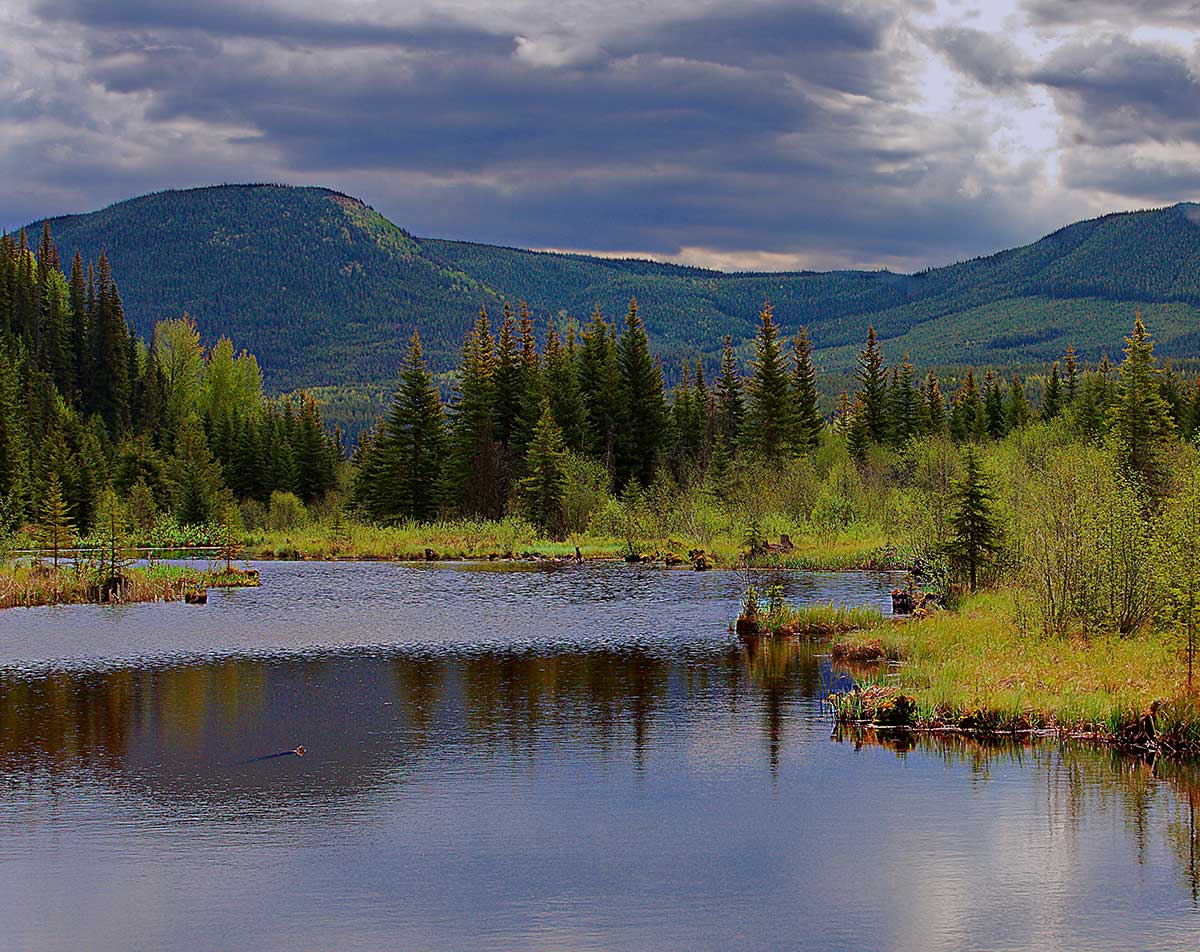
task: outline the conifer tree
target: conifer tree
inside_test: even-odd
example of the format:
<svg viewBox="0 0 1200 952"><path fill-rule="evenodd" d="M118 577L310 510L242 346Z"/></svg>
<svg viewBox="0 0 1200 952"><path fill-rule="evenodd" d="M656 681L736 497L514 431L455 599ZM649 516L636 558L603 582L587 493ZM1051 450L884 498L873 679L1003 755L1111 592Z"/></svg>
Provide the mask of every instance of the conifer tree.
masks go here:
<svg viewBox="0 0 1200 952"><path fill-rule="evenodd" d="M725 335L721 363L721 371L715 389L719 432L723 435L726 451L732 454L741 436L745 412L745 405L742 382L730 335Z"/></svg>
<svg viewBox="0 0 1200 952"><path fill-rule="evenodd" d="M81 254L77 251L72 262L69 284L69 301L71 317L71 350L74 361L74 377L79 395L83 395L90 372L90 361L92 350L90 331L90 316L87 305L87 288L85 282L85 274Z"/></svg>
<svg viewBox="0 0 1200 952"><path fill-rule="evenodd" d="M1041 410L1042 419L1049 420L1054 419L1061 414L1063 407L1063 391L1059 368L1059 364L1056 360L1052 365L1043 396Z"/></svg>
<svg viewBox="0 0 1200 952"><path fill-rule="evenodd" d="M584 329L578 357L580 387L585 407L586 447L588 454L603 462L611 474L615 464L615 444L619 413L618 390L620 377L618 356L615 337L611 327L604 319L597 304L591 319Z"/></svg>
<svg viewBox="0 0 1200 952"><path fill-rule="evenodd" d="M445 421L441 400L425 360L418 332L414 330L406 357L398 378L389 415L360 473L356 493L374 519L387 523L406 518L424 522L436 518L439 505L439 489L446 443Z"/></svg>
<svg viewBox="0 0 1200 952"><path fill-rule="evenodd" d="M566 486L566 462L567 452L562 439L562 434L553 417L548 400L543 400L541 414L530 441L524 465L524 475L519 482L518 489L526 510L532 521L557 538L564 528L564 501Z"/></svg>
<svg viewBox="0 0 1200 952"><path fill-rule="evenodd" d="M987 435L994 439L998 439L1004 436L1007 431L1007 423L1006 400L999 378L989 369L986 374L984 388L984 407L986 418L985 427Z"/></svg>
<svg viewBox="0 0 1200 952"><path fill-rule="evenodd" d="M1021 377L1014 373L1009 388L1008 398L1005 410L1007 430L1019 430L1029 423L1032 413Z"/></svg>
<svg viewBox="0 0 1200 952"><path fill-rule="evenodd" d="M954 496L957 507L949 522L952 535L948 547L952 557L966 569L971 591L976 591L979 571L995 558L1000 551L1001 541L1000 525L995 512L994 494L983 472L977 453L973 447L968 446L963 453L964 474L955 488Z"/></svg>
<svg viewBox="0 0 1200 952"><path fill-rule="evenodd" d="M983 402L980 397L973 367L971 367L964 378L962 386L954 401L950 416L950 428L953 439L957 442L964 442L968 440L978 438L980 429L986 434L986 413ZM982 428L979 424L982 419Z"/></svg>
<svg viewBox="0 0 1200 952"><path fill-rule="evenodd" d="M38 542L43 549L50 552L56 577L63 552L74 546L75 536L75 528L71 517L70 508L63 496L62 487L57 473L52 472L48 475L42 502L38 526Z"/></svg>
<svg viewBox="0 0 1200 952"><path fill-rule="evenodd" d="M888 405L888 381L881 348L873 325L869 325L866 347L858 353L855 377L859 385L856 397L860 406L856 413L861 415L866 438L870 441L879 444L887 443Z"/></svg>
<svg viewBox="0 0 1200 952"><path fill-rule="evenodd" d="M823 418L820 410L815 368L812 357L812 346L808 338L806 328L802 327L793 342L792 357L793 361L791 385L791 415L792 427L791 440L793 451L800 455L817 447L823 425Z"/></svg>
<svg viewBox="0 0 1200 952"><path fill-rule="evenodd" d="M922 412L918 390L914 385L914 377L915 371L906 352L901 363L894 371L893 382L889 395L889 431L894 446L903 446L920 432L922 423Z"/></svg>
<svg viewBox="0 0 1200 952"><path fill-rule="evenodd" d="M676 478L681 481L696 469L701 462L706 423L704 399L694 382L689 361L683 360L680 380L674 391L670 414L672 438L671 452Z"/></svg>
<svg viewBox="0 0 1200 952"><path fill-rule="evenodd" d="M764 301L755 343L755 357L748 389L748 401L743 442L760 457L774 463L779 463L794 433L790 389L791 382L770 303Z"/></svg>
<svg viewBox="0 0 1200 952"><path fill-rule="evenodd" d="M99 413L111 432L120 433L128 426L128 407L129 385L126 342L128 333L121 302L106 255L102 251L99 260L93 335L92 371L94 375L94 405L90 408Z"/></svg>
<svg viewBox="0 0 1200 952"><path fill-rule="evenodd" d="M1069 344L1064 359L1064 386L1065 406L1073 405L1078 395L1079 383L1079 368L1073 345Z"/></svg>
<svg viewBox="0 0 1200 952"><path fill-rule="evenodd" d="M1126 338L1125 358L1119 369L1116 399L1110 411L1111 424L1117 443L1120 462L1127 475L1134 477L1153 497L1162 490L1166 478L1164 454L1174 434L1175 428L1166 403L1158 386L1158 371L1153 353L1153 342L1139 315L1136 319L1132 335Z"/></svg>
<svg viewBox="0 0 1200 952"><path fill-rule="evenodd" d="M573 451L580 452L584 450L586 429L586 408L581 390L575 328L573 323L568 322L565 341L561 340L556 327L551 323L547 338L544 378L552 414L562 433L565 444Z"/></svg>
<svg viewBox="0 0 1200 952"><path fill-rule="evenodd" d="M23 414L19 413L20 397L20 376L15 362L0 348L0 533L14 529L26 513L28 482L28 441Z"/></svg>
<svg viewBox="0 0 1200 952"><path fill-rule="evenodd" d="M495 373L495 391L496 439L507 448L511 446L515 434L519 427L519 419L524 409L524 401L527 396L515 319L507 301L504 305L503 317L497 339Z"/></svg>
<svg viewBox="0 0 1200 952"><path fill-rule="evenodd" d="M661 369L650 353L647 335L638 311L637 303L634 297L630 302L625 325L618 344L620 378L621 424L617 437L617 452L616 479L621 486L633 478L647 486L652 478L666 423L666 410Z"/></svg>
<svg viewBox="0 0 1200 952"><path fill-rule="evenodd" d="M938 435L945 433L947 429L947 420L945 400L942 394L937 376L933 371L929 371L925 380L925 391L922 403L922 419L924 426L924 430L927 434Z"/></svg>
<svg viewBox="0 0 1200 952"><path fill-rule="evenodd" d="M456 389L457 399L453 407L452 450L448 475L451 498L456 500L464 514L498 518L504 509L506 477L501 444L495 439L495 349L486 310L481 307L480 314L463 348Z"/></svg>

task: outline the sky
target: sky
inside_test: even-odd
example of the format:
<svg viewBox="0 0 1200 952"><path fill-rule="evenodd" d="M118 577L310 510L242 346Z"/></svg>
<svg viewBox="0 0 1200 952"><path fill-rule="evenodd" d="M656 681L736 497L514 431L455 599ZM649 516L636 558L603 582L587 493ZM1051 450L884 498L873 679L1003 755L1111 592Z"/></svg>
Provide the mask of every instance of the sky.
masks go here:
<svg viewBox="0 0 1200 952"><path fill-rule="evenodd" d="M88 211L147 191L228 182L268 181L331 187L357 196L414 234L519 246L645 256L730 270L862 267L915 270L1026 243L1076 219L1200 198L1200 0L1035 0L871 2L713 2L706 0L136 0L0 0L0 224L9 229L43 216Z"/></svg>

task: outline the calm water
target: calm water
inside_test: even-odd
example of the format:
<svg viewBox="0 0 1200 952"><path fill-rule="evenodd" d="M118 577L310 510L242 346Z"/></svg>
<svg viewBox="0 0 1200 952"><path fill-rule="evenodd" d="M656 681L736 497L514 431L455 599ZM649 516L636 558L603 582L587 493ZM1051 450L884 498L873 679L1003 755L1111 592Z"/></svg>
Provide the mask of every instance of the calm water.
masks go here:
<svg viewBox="0 0 1200 952"><path fill-rule="evenodd" d="M741 588L736 576L622 567L513 571L355 564L265 563L263 589L214 593L208 606L76 607L0 613L0 949L819 950L1200 949L1196 821L1200 774L1057 745L995 749L921 742L911 749L862 737L833 738L818 698L836 674L811 649L745 649L726 633ZM883 575L794 575L791 598L883 603L893 581ZM303 744L308 755L253 760Z"/></svg>

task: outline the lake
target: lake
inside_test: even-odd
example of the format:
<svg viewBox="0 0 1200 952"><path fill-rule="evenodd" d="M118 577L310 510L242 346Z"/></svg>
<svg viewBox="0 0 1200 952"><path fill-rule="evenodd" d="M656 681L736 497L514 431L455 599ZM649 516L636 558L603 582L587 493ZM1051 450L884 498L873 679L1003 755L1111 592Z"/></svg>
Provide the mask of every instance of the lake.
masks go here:
<svg viewBox="0 0 1200 952"><path fill-rule="evenodd" d="M212 592L207 606L67 607L0 612L0 947L22 950L302 950L1194 950L1200 947L1200 771L1068 744L994 745L836 733L820 699L841 678L816 648L791 644L745 646L727 632L743 586L736 573L669 571L643 566L409 566L357 563L262 563L263 588ZM868 573L788 574L788 598L886 606L894 577Z"/></svg>

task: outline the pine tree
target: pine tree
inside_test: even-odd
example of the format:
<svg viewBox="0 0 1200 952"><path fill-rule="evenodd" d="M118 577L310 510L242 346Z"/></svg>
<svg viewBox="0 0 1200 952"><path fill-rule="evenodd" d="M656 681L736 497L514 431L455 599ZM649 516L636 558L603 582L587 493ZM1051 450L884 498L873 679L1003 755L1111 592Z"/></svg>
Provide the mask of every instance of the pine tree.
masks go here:
<svg viewBox="0 0 1200 952"><path fill-rule="evenodd" d="M507 301L504 306L503 317L497 339L495 373L495 389L496 439L507 448L511 446L519 425L519 420L524 408L523 404L526 397L524 376L514 317Z"/></svg>
<svg viewBox="0 0 1200 952"><path fill-rule="evenodd" d="M812 357L812 346L808 338L806 328L802 327L794 340L792 353L793 363L791 385L791 420L792 424L791 443L794 452L801 454L814 449L818 444L824 421L820 410L815 368Z"/></svg>
<svg viewBox="0 0 1200 952"><path fill-rule="evenodd" d="M964 475L955 488L954 496L957 507L950 520L951 539L947 547L953 559L966 569L971 591L976 591L979 571L995 558L1001 548L1001 530L995 511L994 494L984 474L975 449L968 445L963 454Z"/></svg>
<svg viewBox="0 0 1200 952"><path fill-rule="evenodd" d="M906 351L901 363L894 372L893 383L889 395L889 410L890 416L889 427L890 435L895 446L902 447L921 431L922 415L921 400L917 389L914 385L915 370Z"/></svg>
<svg viewBox="0 0 1200 952"><path fill-rule="evenodd" d="M856 394L860 408L855 412L862 415L862 425L868 440L877 444L888 442L887 426L888 422L888 381L881 348L873 325L869 325L866 347L858 353L855 377L860 386Z"/></svg>
<svg viewBox="0 0 1200 952"><path fill-rule="evenodd" d="M1079 382L1079 368L1073 345L1069 344L1064 359L1064 374L1065 406L1072 406L1078 396Z"/></svg>
<svg viewBox="0 0 1200 952"><path fill-rule="evenodd" d="M934 372L930 370L925 380L924 394L922 402L922 420L925 434L940 435L947 431L947 419L945 399L942 394L937 376Z"/></svg>
<svg viewBox="0 0 1200 952"><path fill-rule="evenodd" d="M564 500L566 488L566 452L561 431L554 420L548 400L543 400L541 414L528 448L524 468L525 475L519 480L518 489L527 513L536 524L557 539L564 529Z"/></svg>
<svg viewBox="0 0 1200 952"><path fill-rule="evenodd" d="M745 408L742 379L739 373L737 360L733 350L731 335L725 335L721 363L721 372L715 387L719 432L723 437L727 451L732 453L741 437Z"/></svg>
<svg viewBox="0 0 1200 952"><path fill-rule="evenodd" d="M792 402L790 398L790 381L770 302L764 302L755 343L755 357L748 389L748 403L743 440L746 446L762 458L774 463L780 463L794 431L792 419Z"/></svg>
<svg viewBox="0 0 1200 952"><path fill-rule="evenodd" d="M985 427L987 435L994 439L999 439L1004 436L1008 428L1007 422L1006 401L999 379L990 369L986 373L984 389L984 406L986 417Z"/></svg>
<svg viewBox="0 0 1200 952"><path fill-rule="evenodd" d="M579 361L574 323L568 323L565 342L561 340L557 330L552 322L548 332L545 359L545 388L550 404L552 415L562 431L564 441L569 448L575 451L582 451L585 445L586 423L586 408L580 385Z"/></svg>
<svg viewBox="0 0 1200 952"><path fill-rule="evenodd" d="M615 464L615 444L619 412L618 392L619 382L619 364L615 336L597 306L591 319L584 330L578 360L580 387L585 407L586 447L588 454L602 461L611 473Z"/></svg>
<svg viewBox="0 0 1200 952"><path fill-rule="evenodd" d="M75 528L71 517L70 508L64 498L60 481L57 473L51 472L48 476L42 502L38 527L38 541L40 546L51 553L56 579L62 553L73 546L75 541Z"/></svg>
<svg viewBox="0 0 1200 952"><path fill-rule="evenodd" d="M457 399L453 407L450 464L447 471L450 496L465 514L497 518L503 513L507 478L502 447L495 435L495 350L486 310L481 308L479 316L462 350L457 385Z"/></svg>
<svg viewBox="0 0 1200 952"><path fill-rule="evenodd" d="M1049 377L1043 395L1041 410L1042 419L1049 420L1054 419L1061 414L1063 407L1063 391L1059 368L1059 364L1056 360L1052 365Z"/></svg>
<svg viewBox="0 0 1200 952"><path fill-rule="evenodd" d="M634 297L630 302L624 330L618 343L621 409L621 425L617 437L616 481L621 486L633 478L647 486L652 478L666 423L666 410L661 369L650 353L647 335Z"/></svg>
<svg viewBox="0 0 1200 952"><path fill-rule="evenodd" d="M1029 423L1032 413L1023 382L1018 374L1014 374L1010 383L1008 398L1005 410L1007 430L1019 430Z"/></svg>
<svg viewBox="0 0 1200 952"><path fill-rule="evenodd" d="M384 523L407 518L425 522L436 518L440 501L438 494L446 445L445 421L441 400L424 357L418 332L414 330L407 355L400 372L388 418L359 475L357 494L373 518Z"/></svg>
<svg viewBox="0 0 1200 952"><path fill-rule="evenodd" d="M1153 497L1163 489L1166 478L1164 455L1174 435L1175 428L1166 403L1158 386L1158 371L1153 353L1153 342L1139 316L1135 320L1133 334L1126 338L1125 358L1119 369L1116 400L1110 411L1110 419L1118 448L1120 463L1126 474L1135 478Z"/></svg>
<svg viewBox="0 0 1200 952"><path fill-rule="evenodd" d="M29 442L26 430L24 415L19 412L20 400L20 373L16 363L0 348L0 535L16 528L25 515L29 485Z"/></svg>
<svg viewBox="0 0 1200 952"><path fill-rule="evenodd" d="M94 405L90 408L99 413L111 432L121 433L129 423L128 404L129 386L126 344L128 333L121 302L106 255L102 251L99 260L97 293L93 326L92 371L94 375Z"/></svg>
<svg viewBox="0 0 1200 952"><path fill-rule="evenodd" d="M950 429L952 437L956 442L963 442L979 437L979 420L983 421L982 429L986 434L986 413L983 402L980 397L973 367L971 367L964 378L963 383L951 409L950 418Z"/></svg>

